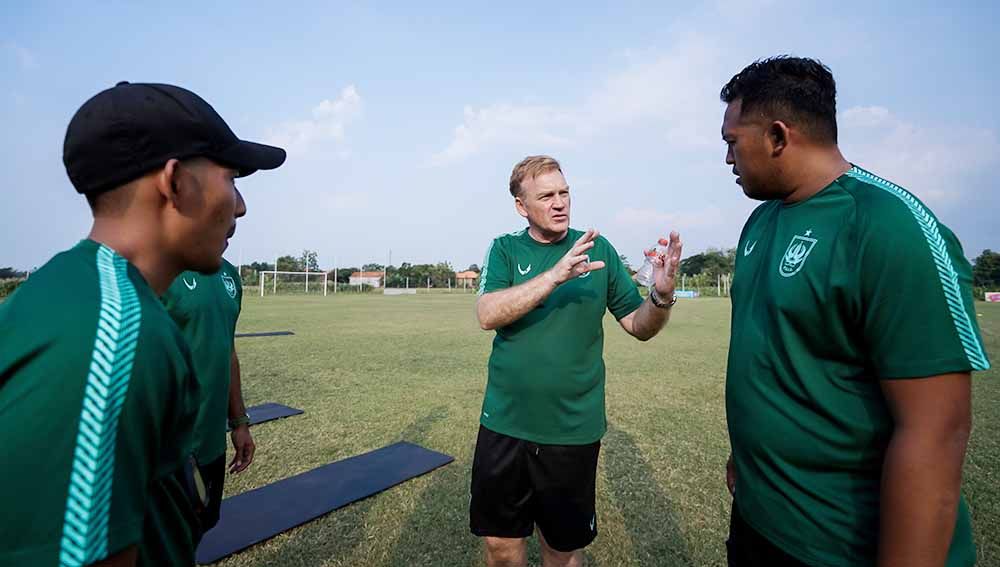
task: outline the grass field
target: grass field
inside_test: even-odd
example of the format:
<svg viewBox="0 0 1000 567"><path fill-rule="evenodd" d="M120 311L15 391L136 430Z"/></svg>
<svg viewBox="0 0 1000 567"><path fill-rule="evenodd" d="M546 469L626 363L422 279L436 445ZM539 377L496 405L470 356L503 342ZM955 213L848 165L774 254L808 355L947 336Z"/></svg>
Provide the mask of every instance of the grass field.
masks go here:
<svg viewBox="0 0 1000 567"><path fill-rule="evenodd" d="M225 566L470 566L482 564L480 542L468 532L468 483L492 333L481 332L473 319L473 296L438 294L396 297L344 294L333 297L246 297L239 332L294 330L296 336L238 339L246 403L278 402L304 409L306 414L257 426L253 430L258 447L256 462L247 472L229 479L225 494L232 495L402 439L453 455L456 462L262 543L221 563ZM722 298L680 302L667 329L652 341L643 344L627 336L611 318L606 319L607 404L610 429L603 441L597 486L599 537L587 550L588 565L613 566L725 565L724 546L730 503L722 475L728 450L724 406L724 375L728 336L729 301ZM1000 387L996 369L977 376L974 387L975 423L965 473L965 493L972 509L981 565L1000 565ZM996 359L1000 350L1000 305L977 304L987 349ZM537 543L530 546L531 564L540 564Z"/></svg>

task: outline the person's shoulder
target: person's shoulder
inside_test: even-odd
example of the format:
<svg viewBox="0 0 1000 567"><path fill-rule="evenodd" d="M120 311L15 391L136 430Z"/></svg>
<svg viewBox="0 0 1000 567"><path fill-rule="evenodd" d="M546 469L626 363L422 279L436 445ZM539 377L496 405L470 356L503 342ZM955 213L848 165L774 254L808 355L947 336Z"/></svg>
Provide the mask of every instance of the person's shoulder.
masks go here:
<svg viewBox="0 0 1000 567"><path fill-rule="evenodd" d="M96 253L77 246L56 255L28 277L8 300L9 308L36 310L43 312L57 312L67 315L96 305L100 299Z"/></svg>
<svg viewBox="0 0 1000 567"><path fill-rule="evenodd" d="M231 276L238 276L238 270L236 266L223 257L221 266L220 271L228 274Z"/></svg>
<svg viewBox="0 0 1000 567"><path fill-rule="evenodd" d="M522 229L518 230L512 231L498 235L491 240L490 245L490 250L508 250L518 242L524 239L527 229Z"/></svg>
<svg viewBox="0 0 1000 567"><path fill-rule="evenodd" d="M515 230L503 233L498 235L494 237L493 242L509 243L523 238L525 236L527 229L523 228L521 229Z"/></svg>
<svg viewBox="0 0 1000 567"><path fill-rule="evenodd" d="M599 234L595 239L595 249L606 248L613 251L616 250L608 237L604 234ZM585 233L582 231L575 231L575 235L571 232L569 236L574 242Z"/></svg>
<svg viewBox="0 0 1000 567"><path fill-rule="evenodd" d="M862 230L879 232L898 231L910 232L914 230L924 232L937 230L939 225L934 213L916 196L904 187L859 167L853 166L840 180L841 187L854 199L858 222Z"/></svg>

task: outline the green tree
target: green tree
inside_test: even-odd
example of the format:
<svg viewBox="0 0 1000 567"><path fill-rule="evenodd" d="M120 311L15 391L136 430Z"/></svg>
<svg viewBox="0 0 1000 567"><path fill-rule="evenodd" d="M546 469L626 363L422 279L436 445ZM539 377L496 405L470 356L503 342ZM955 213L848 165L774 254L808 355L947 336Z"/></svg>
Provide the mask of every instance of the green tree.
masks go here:
<svg viewBox="0 0 1000 567"><path fill-rule="evenodd" d="M679 267L681 274L688 276L703 274L711 278L721 275L729 274L734 271L736 249L720 249L710 248L703 253L691 256L682 260Z"/></svg>
<svg viewBox="0 0 1000 567"><path fill-rule="evenodd" d="M972 271L975 286L979 287L995 289L1000 288L1000 253L985 249L973 262L973 267Z"/></svg>
<svg viewBox="0 0 1000 567"><path fill-rule="evenodd" d="M280 256L276 261L277 263L277 271L304 271L301 259L290 255Z"/></svg>
<svg viewBox="0 0 1000 567"><path fill-rule="evenodd" d="M298 260L301 268L300 271L320 271L318 260L318 254L316 251L304 250Z"/></svg>
<svg viewBox="0 0 1000 567"><path fill-rule="evenodd" d="M252 270L253 272L264 271L270 271L274 270L274 265L266 262L253 262L243 267L246 269Z"/></svg>
<svg viewBox="0 0 1000 567"><path fill-rule="evenodd" d="M344 268L339 268L328 272L328 277L335 280L338 283L345 284L349 283L350 275L355 272L359 271L359 269L355 267L346 267Z"/></svg>

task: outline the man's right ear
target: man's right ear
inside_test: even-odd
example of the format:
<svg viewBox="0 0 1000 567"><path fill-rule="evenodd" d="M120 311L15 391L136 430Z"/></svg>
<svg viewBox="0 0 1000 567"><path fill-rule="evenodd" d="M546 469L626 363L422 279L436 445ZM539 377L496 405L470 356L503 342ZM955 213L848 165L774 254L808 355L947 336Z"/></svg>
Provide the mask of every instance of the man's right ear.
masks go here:
<svg viewBox="0 0 1000 567"><path fill-rule="evenodd" d="M528 217L527 210L519 195L514 198L515 210L522 216L526 218Z"/></svg>
<svg viewBox="0 0 1000 567"><path fill-rule="evenodd" d="M180 161L176 159L169 159L156 177L156 186L163 199L174 204L176 208L176 202L179 196L178 186L181 174Z"/></svg>

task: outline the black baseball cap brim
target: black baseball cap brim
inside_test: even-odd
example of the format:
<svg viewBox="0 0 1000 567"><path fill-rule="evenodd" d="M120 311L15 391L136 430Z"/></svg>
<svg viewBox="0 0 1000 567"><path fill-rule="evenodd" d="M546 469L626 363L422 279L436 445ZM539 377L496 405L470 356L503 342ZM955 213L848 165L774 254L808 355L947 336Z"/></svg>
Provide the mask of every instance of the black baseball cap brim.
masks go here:
<svg viewBox="0 0 1000 567"><path fill-rule="evenodd" d="M286 153L284 149L277 147L243 140L239 141L220 151L206 153L206 157L237 170L239 177L245 177L259 170L270 170L275 169L282 165L286 159Z"/></svg>
<svg viewBox="0 0 1000 567"><path fill-rule="evenodd" d="M94 194L113 189L162 167L168 160L203 157L237 170L237 176L244 177L257 171L275 169L284 163L287 153L281 148L240 139L209 103L189 90L169 84L122 82L97 94L83 104L70 121L64 142L63 159L69 177L78 193Z"/></svg>

